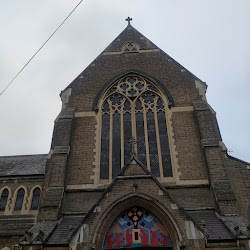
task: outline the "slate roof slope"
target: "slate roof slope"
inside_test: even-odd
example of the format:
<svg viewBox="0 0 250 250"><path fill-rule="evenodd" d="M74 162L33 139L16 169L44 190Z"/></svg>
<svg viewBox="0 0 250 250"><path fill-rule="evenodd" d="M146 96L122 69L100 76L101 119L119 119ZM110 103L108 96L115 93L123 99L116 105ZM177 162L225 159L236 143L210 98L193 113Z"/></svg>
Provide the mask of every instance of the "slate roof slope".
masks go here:
<svg viewBox="0 0 250 250"><path fill-rule="evenodd" d="M60 220L55 229L49 238L46 243L46 245L67 245L69 242L69 240L71 237L76 228L78 228L81 224L82 219L83 221L84 216L65 216Z"/></svg>
<svg viewBox="0 0 250 250"><path fill-rule="evenodd" d="M24 236L20 241L19 244L22 245L28 245L31 243L37 244L41 244L50 236L53 231L57 223L57 221L39 221L28 231L30 232L26 232Z"/></svg>
<svg viewBox="0 0 250 250"><path fill-rule="evenodd" d="M180 69L184 69L188 72L191 77L195 79L200 81L207 88L207 84L200 79L176 61L173 58L163 51L156 45L147 38L133 27L132 25L127 25L125 29L103 50L89 65L89 66L82 71L65 89L61 91L61 95L69 88L71 88L74 83L80 81L82 82L82 78L84 74L93 64L97 64L99 58L105 54L112 52L121 52L122 47L128 42L134 42L139 46L139 50L141 51L146 50L154 50L160 53L163 53L173 62L171 63L174 67L178 67Z"/></svg>
<svg viewBox="0 0 250 250"><path fill-rule="evenodd" d="M45 171L46 162L47 156L46 154L40 154L38 155L26 155L10 156L6 156L0 157L0 177L19 176L43 175L44 175Z"/></svg>
<svg viewBox="0 0 250 250"><path fill-rule="evenodd" d="M121 51L121 48L128 42L134 42L138 45L141 50L154 49L160 49L148 39L144 36L132 26L130 25L128 25L111 43L103 52L110 52Z"/></svg>
<svg viewBox="0 0 250 250"><path fill-rule="evenodd" d="M242 216L238 215L234 215L224 216L218 215L218 216L230 230L237 238L250 238L250 230L249 225L250 227L248 220Z"/></svg>
<svg viewBox="0 0 250 250"><path fill-rule="evenodd" d="M221 220L217 217L216 213L212 210L203 210L201 211L188 211L188 214L199 224L205 222L203 229L208 235L208 240L212 241L223 240L235 240L235 238L229 230Z"/></svg>

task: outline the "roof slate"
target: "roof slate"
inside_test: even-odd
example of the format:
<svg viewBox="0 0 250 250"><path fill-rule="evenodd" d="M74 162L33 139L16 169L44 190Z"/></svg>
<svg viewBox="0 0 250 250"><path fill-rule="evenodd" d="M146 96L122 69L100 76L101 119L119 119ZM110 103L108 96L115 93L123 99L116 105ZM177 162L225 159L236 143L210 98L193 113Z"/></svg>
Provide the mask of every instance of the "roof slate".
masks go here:
<svg viewBox="0 0 250 250"><path fill-rule="evenodd" d="M118 36L104 51L104 52L108 52L121 51L121 48L128 42L133 42L137 43L142 50L155 49L159 49L159 48L143 35L132 26L130 25L128 25Z"/></svg>
<svg viewBox="0 0 250 250"><path fill-rule="evenodd" d="M46 154L42 154L38 155L28 155L10 156L6 156L0 157L0 177L19 176L44 175L43 174L45 173L45 169L47 156Z"/></svg>
<svg viewBox="0 0 250 250"><path fill-rule="evenodd" d="M239 238L249 238L249 231L248 226L249 228L249 223L247 219L239 215L230 215L224 216L218 215L218 216L230 230L233 234Z"/></svg>
<svg viewBox="0 0 250 250"><path fill-rule="evenodd" d="M30 243L41 244L47 239L54 229L57 223L57 221L39 221L28 231L30 232L26 232L24 236L20 241L19 244L24 245L29 245Z"/></svg>
<svg viewBox="0 0 250 250"><path fill-rule="evenodd" d="M231 240L235 239L231 232L229 230L221 220L217 217L216 213L212 210L202 210L198 211L188 211L188 213L199 225L204 220L205 224L203 228L206 233L207 231L208 236L208 240L212 240L210 241L217 240Z"/></svg>
<svg viewBox="0 0 250 250"><path fill-rule="evenodd" d="M63 245L67 245L69 242L70 238L77 227L81 225L81 221L82 221L84 217L82 216L66 216L62 218L62 219L57 225L55 229L52 234L47 241L46 245L59 245L57 244Z"/></svg>

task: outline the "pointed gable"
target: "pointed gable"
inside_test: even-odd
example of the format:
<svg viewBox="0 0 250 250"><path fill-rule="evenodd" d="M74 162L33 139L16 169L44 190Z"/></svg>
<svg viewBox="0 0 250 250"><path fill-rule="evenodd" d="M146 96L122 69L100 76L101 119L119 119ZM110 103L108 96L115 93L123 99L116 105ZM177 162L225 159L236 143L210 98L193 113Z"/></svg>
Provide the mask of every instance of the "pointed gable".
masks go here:
<svg viewBox="0 0 250 250"><path fill-rule="evenodd" d="M207 84L201 80L190 72L185 68L138 31L133 26L128 25L110 44L101 54L97 56L95 60L74 79L61 93L62 100L67 99L68 103L69 94L72 95L71 90L67 93L67 89L72 88L76 88L77 94L87 92L91 92L91 88L100 90L104 84L105 87L116 75L116 77L129 71L135 71L143 73L150 78L154 78L157 71L162 73L162 77L157 77L158 81L163 83L167 88L171 87L176 88L176 85L180 85L181 90L184 96L186 92L185 88L200 88L200 91L206 93ZM136 48L126 52L126 47L134 46ZM192 99L197 99L198 97L197 93L192 93ZM138 52L140 53L126 53L127 52ZM187 86L182 86L184 81ZM131 54L131 57L125 57L129 54ZM166 83L171 86L166 86ZM177 91L177 96L180 91ZM112 76L110 74L112 70Z"/></svg>
<svg viewBox="0 0 250 250"><path fill-rule="evenodd" d="M146 175L151 176L150 172L148 170L138 159L136 155L135 155L131 157L131 158L126 165L120 172L118 176L131 176L142 175Z"/></svg>
<svg viewBox="0 0 250 250"><path fill-rule="evenodd" d="M110 52L121 51L121 48L128 42L132 42L136 43L139 47L140 50L145 50L156 49L160 49L148 39L135 29L133 26L129 25L123 30L123 32L119 34L117 38L103 51L106 52Z"/></svg>

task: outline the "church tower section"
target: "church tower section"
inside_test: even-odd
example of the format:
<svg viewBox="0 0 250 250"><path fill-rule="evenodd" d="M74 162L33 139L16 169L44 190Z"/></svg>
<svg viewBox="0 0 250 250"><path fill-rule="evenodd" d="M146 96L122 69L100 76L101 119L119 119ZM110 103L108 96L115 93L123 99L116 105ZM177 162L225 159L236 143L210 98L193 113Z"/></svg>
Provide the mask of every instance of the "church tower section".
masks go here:
<svg viewBox="0 0 250 250"><path fill-rule="evenodd" d="M87 188L110 183L113 179L126 164L130 157L131 146L129 142L133 136L137 141L136 152L140 161L160 180L167 183L173 183L208 184L207 170L192 101L205 99L206 84L189 72L130 25L121 33L62 93L63 105L66 109L74 109L74 123L71 136L67 185L71 188L84 184Z"/></svg>
<svg viewBox="0 0 250 250"><path fill-rule="evenodd" d="M128 25L116 39L74 80L61 93L62 109L55 121L51 150L48 155L37 224L26 234L21 242L24 250L30 246L39 245L51 250L54 246L66 249L109 249L136 248L191 249L237 249L239 244L249 250L249 224L247 220L249 213L249 164L229 156L222 141L214 110L208 104L205 96L207 85L178 63L130 25L131 18L127 18Z"/></svg>

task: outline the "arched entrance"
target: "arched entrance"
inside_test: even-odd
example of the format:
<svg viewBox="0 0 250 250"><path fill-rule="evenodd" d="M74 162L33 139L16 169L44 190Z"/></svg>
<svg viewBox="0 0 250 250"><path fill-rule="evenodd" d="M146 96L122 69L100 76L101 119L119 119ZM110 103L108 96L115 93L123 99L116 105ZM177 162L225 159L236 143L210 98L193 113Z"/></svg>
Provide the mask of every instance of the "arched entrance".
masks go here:
<svg viewBox="0 0 250 250"><path fill-rule="evenodd" d="M143 209L146 216L153 215L148 218L144 217L150 221L153 217L156 218L159 223L158 228L162 228L163 232L161 232L171 239L172 247L170 244L165 246L164 245L158 246L154 245L140 246L132 245L125 248L121 246L123 248L112 248L115 249L137 249L141 250L146 249L146 250L155 249L179 249L179 244L183 238L182 233L178 224L169 211L165 208L152 197L148 197L147 195L143 194L129 194L128 196L120 198L114 202L107 208L99 219L99 222L96 228L92 241L95 246L95 249L108 249L106 245L106 240L112 227L119 219L120 215L127 213L125 216L128 216L128 211L132 208L137 207ZM135 240L136 239L142 238L143 232L139 231L137 235L135 234L136 230L133 232ZM126 221L131 223L131 229L128 234L132 234L134 224L133 220L127 220L128 217L126 217ZM151 231L157 231L157 228L152 226ZM138 225L144 221L138 218ZM162 242L164 237L163 236L159 238ZM137 229L141 229L139 225ZM123 231L119 227L118 230ZM152 235L150 232L150 237ZM113 240L115 238L110 238ZM148 215L145 213L148 212ZM147 235L149 236L149 232Z"/></svg>
<svg viewBox="0 0 250 250"><path fill-rule="evenodd" d="M157 218L154 214L143 208L138 206L134 206L124 211L114 220L109 229L106 235L104 245L104 249L160 249L158 248L172 249L173 244L169 233L158 217Z"/></svg>

